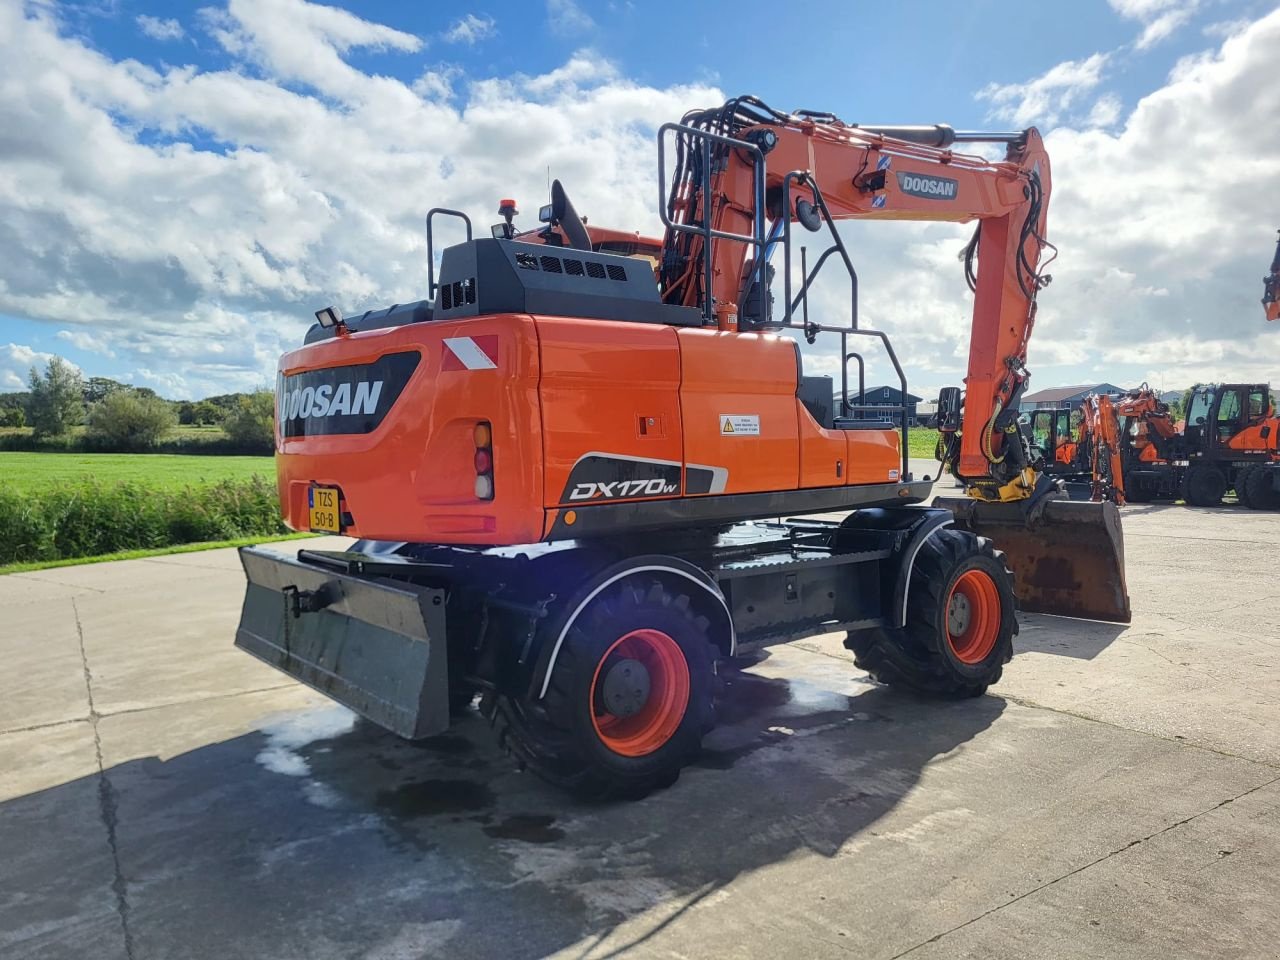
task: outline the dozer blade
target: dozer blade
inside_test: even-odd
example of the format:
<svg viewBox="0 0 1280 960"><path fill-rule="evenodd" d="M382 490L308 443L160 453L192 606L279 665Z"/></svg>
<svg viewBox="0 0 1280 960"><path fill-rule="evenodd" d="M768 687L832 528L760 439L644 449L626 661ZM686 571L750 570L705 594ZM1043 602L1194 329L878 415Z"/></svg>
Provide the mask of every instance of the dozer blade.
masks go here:
<svg viewBox="0 0 1280 960"><path fill-rule="evenodd" d="M932 505L952 511L956 527L990 539L1005 555L1015 579L1015 589L1022 610L1061 616L1124 623L1132 619L1125 574L1123 540L1119 512L1114 504L1048 498L1029 508L1022 502L992 503L966 498L936 497Z"/></svg>
<svg viewBox="0 0 1280 960"><path fill-rule="evenodd" d="M449 725L447 657L442 591L383 578L356 576L307 560L308 550L295 557L283 556L263 548L245 547L239 552L248 583L235 645L398 735L413 740L443 732Z"/></svg>

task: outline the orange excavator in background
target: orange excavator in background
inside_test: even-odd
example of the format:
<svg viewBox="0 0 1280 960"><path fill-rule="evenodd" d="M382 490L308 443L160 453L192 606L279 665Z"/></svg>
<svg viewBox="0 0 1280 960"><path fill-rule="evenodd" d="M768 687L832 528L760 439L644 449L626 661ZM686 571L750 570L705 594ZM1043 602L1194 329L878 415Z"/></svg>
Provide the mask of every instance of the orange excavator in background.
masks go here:
<svg viewBox="0 0 1280 960"><path fill-rule="evenodd" d="M1276 251L1271 266L1269 275L1264 278L1264 293L1262 301L1267 321L1273 321L1280 320L1280 239L1278 237Z"/></svg>
<svg viewBox="0 0 1280 960"><path fill-rule="evenodd" d="M1181 499L1191 506L1216 506L1228 490L1234 489L1240 502L1255 509L1280 510L1280 422L1267 384L1201 384L1192 389L1186 423L1176 423L1169 409L1145 383L1140 388L1118 396L1090 397L1085 405L1085 436L1092 452L1090 460L1093 494L1118 503Z"/></svg>
<svg viewBox="0 0 1280 960"><path fill-rule="evenodd" d="M1091 500L1095 502L1110 501L1121 507L1126 503L1122 444L1116 407L1109 395L1090 394L1082 404L1083 422L1083 433L1086 439L1092 475Z"/></svg>
<svg viewBox="0 0 1280 960"><path fill-rule="evenodd" d="M439 209L428 214L429 300L351 318L325 307L302 347L280 358L277 386L277 469L283 515L291 528L360 537L349 550L241 551L248 582L236 645L407 738L435 735L476 696L504 746L541 777L583 795L636 795L674 780L714 722L715 661L764 644L841 630L858 663L884 683L942 697L976 696L999 679L1016 631L1015 589L1025 609L1128 622L1119 519L1113 504L1069 503L1036 471L1015 422L1043 270L1050 166L1038 132L962 133L947 127L864 127L815 111L782 113L748 96L663 126L658 137L663 241L588 231L558 181L536 232L515 231L516 203L503 200L491 237L475 238L465 214ZM849 399L847 367L862 339L881 345L906 395L906 378L887 335L859 323L855 262L834 225L843 218L977 222L964 261L974 306L966 391L948 387L940 398L944 459L969 496L922 506L932 485L909 472L906 408L893 409L896 425ZM808 292L825 264L842 266L851 288L848 315L836 324L811 320ZM831 377L806 375L798 339L839 344L842 388L836 405ZM435 217L456 218L468 239L443 250L436 281L432 227ZM952 150L956 143L1003 143L1007 158L998 162ZM794 239L794 225L826 244L812 264Z"/></svg>

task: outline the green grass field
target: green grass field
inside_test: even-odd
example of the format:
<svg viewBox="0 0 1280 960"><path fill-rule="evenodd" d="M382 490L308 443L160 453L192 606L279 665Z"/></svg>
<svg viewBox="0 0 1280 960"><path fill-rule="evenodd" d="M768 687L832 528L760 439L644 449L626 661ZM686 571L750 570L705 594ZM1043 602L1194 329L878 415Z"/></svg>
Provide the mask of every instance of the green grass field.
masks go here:
<svg viewBox="0 0 1280 960"><path fill-rule="evenodd" d="M911 428L908 433L908 441L909 457L923 459L932 459L935 455L935 449L939 431L928 428Z"/></svg>
<svg viewBox="0 0 1280 960"><path fill-rule="evenodd" d="M0 452L0 487L13 492L38 492L58 484L77 484L89 479L100 484L131 482L172 489L230 479L237 480L258 476L273 480L275 474L273 458L264 456L211 456L155 454L95 454Z"/></svg>

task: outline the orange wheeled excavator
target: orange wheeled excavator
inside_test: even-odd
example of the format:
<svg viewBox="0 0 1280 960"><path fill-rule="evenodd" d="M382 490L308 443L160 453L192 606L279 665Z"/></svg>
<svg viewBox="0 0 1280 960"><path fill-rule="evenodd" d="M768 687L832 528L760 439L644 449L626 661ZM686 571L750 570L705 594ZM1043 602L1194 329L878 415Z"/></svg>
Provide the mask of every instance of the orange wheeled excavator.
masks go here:
<svg viewBox="0 0 1280 960"><path fill-rule="evenodd" d="M543 778L584 795L636 795L674 780L713 723L716 661L760 645L840 630L859 664L882 682L940 696L977 696L998 679L1013 650L1015 589L1028 610L1128 621L1119 520L1112 504L1069 503L1032 465L1015 420L1038 291L1049 282L1041 264L1051 169L1038 132L960 133L948 127L864 127L811 111L782 113L746 96L664 126L658 134L663 241L586 227L558 182L537 231L516 231L514 201L503 201L491 237L475 238L465 214L435 209L427 217L430 300L345 319L334 307L320 311L304 346L280 359L277 387L277 467L283 515L292 528L360 537L348 551L300 550L294 558L251 547L241 552L248 583L236 644L403 737L434 735L476 697L507 749ZM850 402L847 368L855 341L881 344L906 395L906 378L886 334L859 323L855 260L834 226L841 218L978 221L964 261L975 309L966 389L941 394L943 458L970 496L923 506L932 485L909 471L905 408L889 423ZM824 265L842 267L851 288L848 317L833 324L811 320L808 293ZM799 339L840 346L840 394L829 377L806 375ZM435 275L433 223L452 216L468 239L444 249ZM957 144L999 142L1008 152L998 163L951 149ZM799 231L825 238L813 263L795 241Z"/></svg>
<svg viewBox="0 0 1280 960"><path fill-rule="evenodd" d="M1263 510L1280 509L1280 422L1267 384L1201 384L1193 387L1185 424L1176 423L1167 405L1146 385L1118 396L1091 396L1083 407L1090 455L1093 497L1118 503L1181 499L1191 506L1216 506L1232 488L1241 504Z"/></svg>
<svg viewBox="0 0 1280 960"><path fill-rule="evenodd" d="M1280 239L1278 239L1275 255L1272 262L1269 275L1264 278L1264 293L1262 301L1267 321L1273 321L1280 320Z"/></svg>

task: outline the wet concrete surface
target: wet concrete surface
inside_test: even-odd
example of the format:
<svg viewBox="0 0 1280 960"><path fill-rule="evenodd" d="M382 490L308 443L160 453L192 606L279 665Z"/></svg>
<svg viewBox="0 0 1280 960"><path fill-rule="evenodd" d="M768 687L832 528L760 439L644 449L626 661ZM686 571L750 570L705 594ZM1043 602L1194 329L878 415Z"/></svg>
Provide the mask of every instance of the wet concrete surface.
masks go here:
<svg viewBox="0 0 1280 960"><path fill-rule="evenodd" d="M0 578L0 958L20 958L797 957L1276 957L1280 932L1280 642L1274 562L1280 515L1144 507L1125 513L1134 622L1126 628L1028 615L1006 678L985 697L958 703L926 702L872 685L833 636L807 639L729 665L718 727L676 785L639 803L578 804L513 767L474 712L447 734L415 745L395 738L230 648L242 584L233 552L221 551Z"/></svg>

